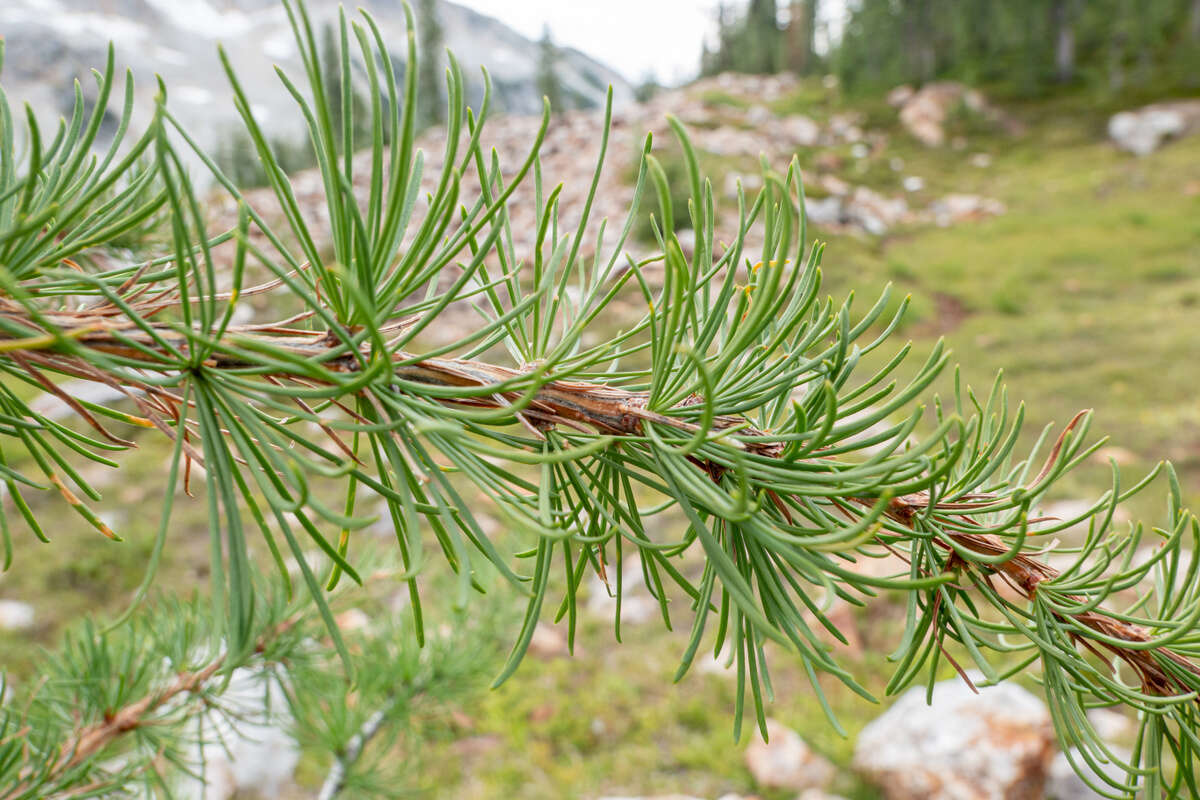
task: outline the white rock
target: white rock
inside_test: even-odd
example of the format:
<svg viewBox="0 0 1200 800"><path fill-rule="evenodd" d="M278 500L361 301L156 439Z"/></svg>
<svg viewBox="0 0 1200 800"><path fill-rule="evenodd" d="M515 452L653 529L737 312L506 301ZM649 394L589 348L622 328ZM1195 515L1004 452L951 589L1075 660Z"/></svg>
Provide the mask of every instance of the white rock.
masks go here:
<svg viewBox="0 0 1200 800"><path fill-rule="evenodd" d="M63 392L72 398L102 405L109 405L126 398L125 393L106 384L84 380L69 380L58 386ZM74 416L75 412L64 402L53 394L41 394L30 403L31 410L54 421L60 421Z"/></svg>
<svg viewBox="0 0 1200 800"><path fill-rule="evenodd" d="M1092 708L1087 713L1088 720L1099 737L1105 741L1119 740L1132 734L1134 727L1132 720L1125 714L1119 711L1106 708Z"/></svg>
<svg viewBox="0 0 1200 800"><path fill-rule="evenodd" d="M747 110L746 114L746 118L749 123L753 125L764 125L770 122L774 119L774 114L765 105L757 104Z"/></svg>
<svg viewBox="0 0 1200 800"><path fill-rule="evenodd" d="M1044 527L1056 527L1063 522L1074 519L1088 511L1092 506L1091 502L1083 500L1060 500L1045 504L1036 516L1056 518L1040 525ZM1064 530L1068 532L1081 532L1086 531L1088 523L1087 517Z"/></svg>
<svg viewBox="0 0 1200 800"><path fill-rule="evenodd" d="M1108 135L1119 148L1140 156L1145 156L1157 149L1165 140L1182 136L1200 130L1200 99L1152 104L1135 110L1119 112L1109 119Z"/></svg>
<svg viewBox="0 0 1200 800"><path fill-rule="evenodd" d="M766 724L769 741L764 743L759 737L752 740L745 753L746 763L757 784L762 787L796 790L825 787L834 777L834 766L821 755L814 753L795 731L773 719L768 719Z"/></svg>
<svg viewBox="0 0 1200 800"><path fill-rule="evenodd" d="M1053 727L1043 701L1012 683L982 689L977 696L958 678L936 684L931 705L927 705L925 687L910 688L887 712L866 726L856 742L854 765L884 789L887 800L1039 800L1054 751Z"/></svg>
<svg viewBox="0 0 1200 800"><path fill-rule="evenodd" d="M225 714L212 711L205 714L202 721L202 744L196 748L195 763L203 765L202 780L192 776L186 779L175 796L202 800L227 800L251 791L265 800L278 799L291 780L300 756L299 746L286 731L293 722L280 686L274 677L248 668L238 668L233 674L220 702Z"/></svg>
<svg viewBox="0 0 1200 800"><path fill-rule="evenodd" d="M796 146L810 147L818 144L821 132L819 125L809 117L798 114L787 116L776 124L782 136Z"/></svg>
<svg viewBox="0 0 1200 800"><path fill-rule="evenodd" d="M908 213L907 202L902 198L888 198L866 187L857 186L847 204L845 211L850 221L873 235L883 235L893 226L903 221Z"/></svg>
<svg viewBox="0 0 1200 800"><path fill-rule="evenodd" d="M23 602L12 600L0 600L0 630L19 631L27 630L33 627L35 620L35 610L33 606Z"/></svg>
<svg viewBox="0 0 1200 800"><path fill-rule="evenodd" d="M859 142L863 139L864 135L859 123L863 120L861 115L853 112L835 114L830 117L829 124L830 132L834 138L849 143Z"/></svg>
<svg viewBox="0 0 1200 800"><path fill-rule="evenodd" d="M1066 754L1060 752L1054 758L1049 769L1049 775L1045 785L1045 797L1049 800L1100 800L1104 797L1089 786L1076 772ZM1101 765L1105 774L1118 783L1125 782L1125 771L1115 763L1110 762ZM1100 776L1089 776L1091 782L1111 793L1117 793L1116 789L1107 785ZM1127 760L1131 753L1121 748L1112 748L1115 755ZM1082 757L1077 755L1076 760L1082 767L1088 768ZM1078 753L1074 748L1071 753Z"/></svg>
<svg viewBox="0 0 1200 800"><path fill-rule="evenodd" d="M722 650L714 655L709 650L697 656L694 668L700 674L715 675L732 679L736 676L735 664L730 660L728 649L722 648Z"/></svg>
<svg viewBox="0 0 1200 800"><path fill-rule="evenodd" d="M900 121L912 135L927 146L941 146L945 141L944 123L951 109L960 102L975 113L988 114L993 113L980 92L953 81L943 81L927 84L905 99L899 113Z"/></svg>
<svg viewBox="0 0 1200 800"><path fill-rule="evenodd" d="M916 176L905 176L902 181L902 185L905 191L910 192L916 192L922 190L925 185L923 178Z"/></svg>
<svg viewBox="0 0 1200 800"><path fill-rule="evenodd" d="M828 225L841 224L843 215L841 199L835 195L826 198L806 199L805 210L809 222L819 225Z"/></svg>
<svg viewBox="0 0 1200 800"><path fill-rule="evenodd" d="M661 616L660 604L646 591L639 557L634 555L626 558L623 564L622 579L621 623L637 625L646 623ZM588 613L598 618L611 621L616 615L616 598L609 593L609 587L593 572L589 579L589 591L586 606ZM616 591L615 567L608 565L608 577L612 592Z"/></svg>
<svg viewBox="0 0 1200 800"><path fill-rule="evenodd" d="M821 184L823 188L831 194L840 196L849 194L852 189L850 184L834 175L826 175L821 178Z"/></svg>
<svg viewBox="0 0 1200 800"><path fill-rule="evenodd" d="M727 196L731 198L736 198L739 182L742 187L743 192L748 194L760 188L762 184L762 179L760 175L756 173L751 173L743 174L735 171L731 171L726 174L724 181L724 191Z"/></svg>
<svg viewBox="0 0 1200 800"><path fill-rule="evenodd" d="M370 618L361 608L351 608L338 614L335 618L335 622L340 630L347 632L353 632L366 630L370 625Z"/></svg>
<svg viewBox="0 0 1200 800"><path fill-rule="evenodd" d="M760 132L726 127L718 127L713 129L694 131L692 136L699 148L717 155L736 156L756 156L765 150L766 141Z"/></svg>
<svg viewBox="0 0 1200 800"><path fill-rule="evenodd" d="M534 656L545 659L568 655L569 652L567 638L562 629L543 621L539 621L535 627L529 646L529 652Z"/></svg>
<svg viewBox="0 0 1200 800"><path fill-rule="evenodd" d="M977 220L1006 213L1006 207L1003 202L995 199L971 194L952 193L947 195L930 205L929 210L936 224L943 227L967 220Z"/></svg>
<svg viewBox="0 0 1200 800"><path fill-rule="evenodd" d="M915 90L911 85L903 84L893 88L886 96L886 101L890 106L898 108L903 106L911 99L915 92Z"/></svg>

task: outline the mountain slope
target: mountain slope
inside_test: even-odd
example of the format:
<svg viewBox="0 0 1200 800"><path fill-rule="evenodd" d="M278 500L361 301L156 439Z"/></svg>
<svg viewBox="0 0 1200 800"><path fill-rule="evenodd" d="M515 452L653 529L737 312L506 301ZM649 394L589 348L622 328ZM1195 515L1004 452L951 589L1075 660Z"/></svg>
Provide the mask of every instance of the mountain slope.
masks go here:
<svg viewBox="0 0 1200 800"><path fill-rule="evenodd" d="M272 70L275 63L294 76L302 71L284 9L276 0L9 0L0 6L0 27L6 46L3 82L11 101L29 102L45 125L68 113L73 99L73 80L80 78L86 96L95 95L95 83L88 77L90 69L103 67L108 40L115 44L118 69L131 68L136 80L135 110L140 120L148 119L156 90L153 75L161 74L170 90L170 108L208 149L239 125L217 56L217 43L223 44L254 103L255 115L275 136L299 138L303 121ZM483 85L478 66L486 64L495 88L495 109L526 114L540 109L541 99L536 87L537 45L498 21L453 3L439 0L438 9L446 46L456 54L469 81L471 102L477 103ZM566 95L585 107L599 105L611 83L618 108L632 99L632 88L618 73L577 51L564 49L559 60L559 73ZM386 41L393 42L393 57L402 63L405 53L405 18L400 0L367 0L359 4L372 12ZM308 2L319 36L325 23L336 23L337 3L324 0Z"/></svg>

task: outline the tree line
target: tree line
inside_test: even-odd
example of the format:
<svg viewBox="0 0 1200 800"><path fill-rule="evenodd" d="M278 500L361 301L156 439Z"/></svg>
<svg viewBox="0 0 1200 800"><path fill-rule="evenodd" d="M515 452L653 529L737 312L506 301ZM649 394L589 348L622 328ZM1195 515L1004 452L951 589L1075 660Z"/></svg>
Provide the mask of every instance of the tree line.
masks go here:
<svg viewBox="0 0 1200 800"><path fill-rule="evenodd" d="M942 78L997 85L1020 96L1035 96L1066 86L1085 86L1112 93L1130 89L1162 94L1200 86L1200 0L867 0L850 3L841 33L818 53L815 45L821 26L820 0L793 0L785 5L774 0L753 0L738 9L724 2L717 9L718 34L713 49L706 45L701 56L702 75L728 71L755 73L835 73L849 89L871 90L901 83L922 83Z"/></svg>

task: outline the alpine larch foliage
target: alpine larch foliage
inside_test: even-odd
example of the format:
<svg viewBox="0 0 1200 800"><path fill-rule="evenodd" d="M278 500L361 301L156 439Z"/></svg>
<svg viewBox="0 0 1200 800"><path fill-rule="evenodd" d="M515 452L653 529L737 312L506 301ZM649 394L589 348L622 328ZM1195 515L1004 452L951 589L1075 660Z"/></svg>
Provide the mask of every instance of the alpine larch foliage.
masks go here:
<svg viewBox="0 0 1200 800"><path fill-rule="evenodd" d="M922 400L951 357L940 343L900 375L912 347L891 341L907 301L890 317L888 292L863 311L821 294L823 245L808 237L799 165L764 166L762 189L720 210L681 123L670 121L684 156L694 250L687 256L675 233L670 185L646 137L629 215L608 225L589 216L608 142L611 94L595 181L577 227L559 224L557 191L542 188L538 156L550 109L522 164L502 165L480 145L491 96L469 110L458 63L448 60L444 164L433 192L418 200L425 159L414 147L420 76L411 14L402 86L372 18L341 15L327 49L301 2L284 2L305 64L301 80L278 75L304 115L326 194L320 221L304 214L243 88L223 57L236 104L283 214L271 224L175 120L165 85L146 131L128 139L133 86L128 77L119 133L106 151L92 154L116 82L111 51L89 113L78 90L74 116L47 138L27 110L20 137L8 102L0 97L0 477L8 491L0 523L8 565L13 535L46 536L27 496L55 492L101 537L120 538L99 514L81 460L119 469L111 455L135 446L131 431L151 429L170 443L152 565L170 545L172 511L182 503L204 503L212 536L210 608L162 612L176 623L83 636L63 666L68 678L33 688L36 702L6 706L0 734L0 798L103 791L135 776L158 788L171 737L237 666L340 654L349 674L355 661L333 616L330 592L363 592L379 576L364 569L358 533L373 521L359 497L381 498L401 566L383 578L408 587L404 639L423 644L426 565L440 556L454 572L453 602L480 616L481 574L492 569L529 603L498 684L518 669L543 611L556 612L574 638L579 587L592 571L620 598L624 557L636 553L666 622L691 625L677 680L705 647L731 654L737 677L736 737L747 697L760 730L771 691L767 655L802 663L817 696L831 679L874 701L816 629L841 637L825 611L836 597L861 606L883 591L901 592L908 606L886 695L933 677L954 649L992 684L1036 670L1065 753L1110 796L1196 794L1200 522L1184 508L1173 470L1163 464L1132 487L1119 482L1073 519L1039 519L1035 511L1063 476L1099 449L1084 411L1023 454L1015 451L1024 416L998 381L982 396L955 382L950 397ZM210 232L185 159L199 159L240 210L236 227ZM1116 703L1134 710L1140 727L1129 757L1107 748L1085 712ZM1117 505L1161 475L1169 489L1160 525L1116 524ZM514 249L508 213L517 185L533 180L538 230L531 252ZM164 243L150 258L131 264L103 256L111 245L152 220ZM474 309L478 322L450 344L421 350L420 337L453 307ZM485 494L526 548L504 553L463 488ZM300 636L290 602L289 558L325 632ZM641 202L656 203L653 254L634 259L626 248ZM1057 532L1085 527L1072 562L1052 569L1044 551ZM95 403L62 390L61 378L98 382L121 394L121 402ZM252 296L266 296L284 319L238 325L236 310ZM55 396L80 422L66 426L37 411L36 397ZM614 301L637 297L639 317L611 333ZM279 574L259 578L249 546L259 536ZM717 214L737 215L734 241L714 241ZM898 571L882 578L854 562L895 557ZM437 685L414 665L401 692ZM680 568L684 552L701 554L698 575ZM327 80L326 50L336 55L340 81ZM318 246L315 225L328 226L329 249ZM671 583L691 604L667 604ZM358 752L345 737L336 749L346 759Z"/></svg>

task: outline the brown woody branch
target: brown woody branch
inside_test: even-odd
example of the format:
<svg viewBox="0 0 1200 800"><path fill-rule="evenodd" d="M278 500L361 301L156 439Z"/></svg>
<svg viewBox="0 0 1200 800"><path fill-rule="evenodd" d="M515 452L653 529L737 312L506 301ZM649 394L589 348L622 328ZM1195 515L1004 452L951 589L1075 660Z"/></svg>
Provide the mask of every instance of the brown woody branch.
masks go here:
<svg viewBox="0 0 1200 800"><path fill-rule="evenodd" d="M694 434L699 425L648 409L649 394L590 382L550 380L538 387L526 405L513 413L535 431L558 425L616 435L640 435L646 421ZM404 352L396 352L394 374L398 379L433 387L466 388L497 387L497 391L444 401L457 405L498 409L509 408L521 399L521 393L498 388L533 372L533 368L517 369L474 360L420 358ZM95 351L142 362L146 371L161 372L174 368L164 352L162 362L148 357L146 350L163 352L152 335L105 309L103 314L90 311L46 315L63 335ZM19 306L0 299L0 312L30 328L30 335L20 340L39 344L25 349L0 335L0 352L28 369L33 365L116 386L114 378L81 359L48 348L53 332L33 323ZM244 340L256 338L299 358L319 360L331 371L351 372L359 363L352 353L330 356L339 343L327 334L291 329L281 324L231 328L229 333ZM1200 677L1200 667L1166 647L1125 649L1105 641L1093 640L1136 671L1146 691L1160 696L1189 691L1154 660L1155 653ZM1026 600L1033 600L1040 583L1056 578L1058 571L1024 554L1015 554L1001 564L970 564L988 582L992 571L1002 575ZM164 418L178 415L179 397L158 387L131 380L121 387L142 409L151 424L173 438L175 431ZM1123 622L1100 609L1074 615L1074 621L1101 635L1141 645L1153 638L1144 627ZM740 429L741 436L730 443L760 454L778 458L784 446L738 417L718 417L712 422L715 430ZM995 534L946 533L967 550L990 557L1008 553L1011 548ZM886 514L906 527L931 501L926 492L893 499ZM207 365L218 368L243 368L259 366L242 355L216 350ZM953 504L935 504L935 509L960 511L986 507L996 498L982 494ZM1082 412L1063 430L1035 484L1054 467L1067 436L1083 416ZM182 353L187 351L187 339L168 326L155 324L154 333ZM305 382L291 375L273 375L267 380ZM184 443L190 458L201 462L201 456ZM1087 647L1093 648L1077 633L1071 635ZM873 498L856 498L872 506ZM712 465L697 465L713 474Z"/></svg>

